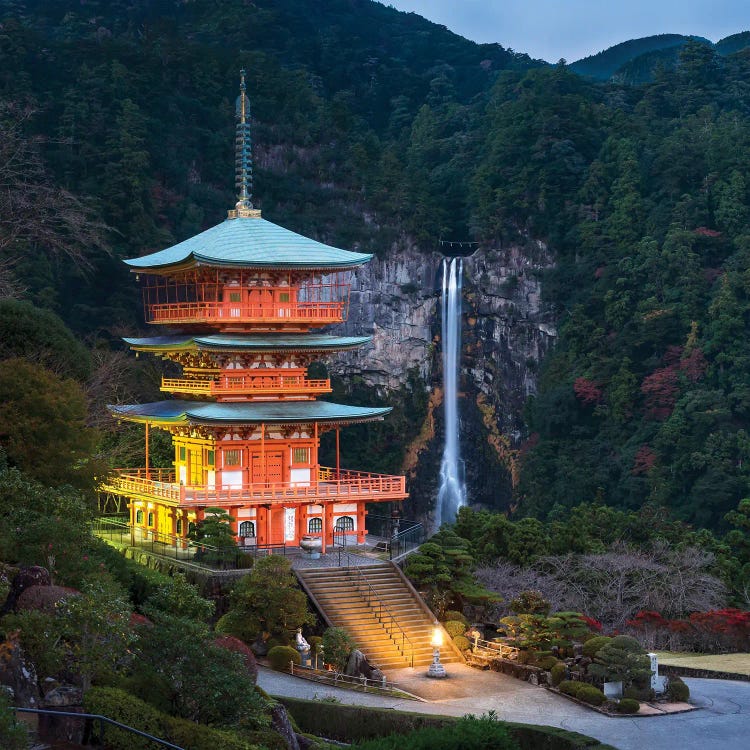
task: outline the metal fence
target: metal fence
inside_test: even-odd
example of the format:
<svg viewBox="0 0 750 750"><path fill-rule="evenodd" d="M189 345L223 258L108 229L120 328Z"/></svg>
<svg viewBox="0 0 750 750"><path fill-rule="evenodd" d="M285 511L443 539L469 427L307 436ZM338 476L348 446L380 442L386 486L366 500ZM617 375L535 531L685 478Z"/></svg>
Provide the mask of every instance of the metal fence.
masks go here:
<svg viewBox="0 0 750 750"><path fill-rule="evenodd" d="M221 548L176 536L143 530L137 527L131 527L125 517L100 517L95 520L93 526L93 533L100 538L125 546L133 546L159 556L215 570L233 570L250 568L256 558L272 554L287 556L287 550L293 549L284 544L276 545L233 546Z"/></svg>
<svg viewBox="0 0 750 750"><path fill-rule="evenodd" d="M391 560L398 559L408 554L420 546L426 539L425 529L422 524L412 520L372 514L368 514L367 519L368 534L385 540L379 545L387 552Z"/></svg>

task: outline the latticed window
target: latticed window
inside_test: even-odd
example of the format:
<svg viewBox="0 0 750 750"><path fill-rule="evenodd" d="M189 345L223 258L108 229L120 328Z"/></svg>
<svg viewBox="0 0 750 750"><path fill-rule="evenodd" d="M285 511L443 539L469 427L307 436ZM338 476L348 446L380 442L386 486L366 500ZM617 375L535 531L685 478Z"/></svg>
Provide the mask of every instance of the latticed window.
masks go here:
<svg viewBox="0 0 750 750"><path fill-rule="evenodd" d="M255 526L254 522L250 521L242 521L239 526L239 537L255 537Z"/></svg>
<svg viewBox="0 0 750 750"><path fill-rule="evenodd" d="M147 526L149 527L153 527L154 525L154 515L153 511L148 513L148 517Z"/></svg>
<svg viewBox="0 0 750 750"><path fill-rule="evenodd" d="M144 511L140 509L136 511L136 522L137 524L141 524L143 523L144 515Z"/></svg>
<svg viewBox="0 0 750 750"><path fill-rule="evenodd" d="M354 530L354 519L349 516L343 516L336 521L335 528L336 531L350 531Z"/></svg>
<svg viewBox="0 0 750 750"><path fill-rule="evenodd" d="M207 450L207 457L206 462L208 466L214 466L215 464L215 451L213 450Z"/></svg>
<svg viewBox="0 0 750 750"><path fill-rule="evenodd" d="M308 533L322 533L322 518L310 518L308 524Z"/></svg>
<svg viewBox="0 0 750 750"><path fill-rule="evenodd" d="M237 303L241 302L241 293L239 292L230 292L229 297L230 302L233 303Z"/></svg>
<svg viewBox="0 0 750 750"><path fill-rule="evenodd" d="M283 293L279 293L279 302L284 303L288 303L290 300L290 296L289 292L281 292Z"/></svg>
<svg viewBox="0 0 750 750"><path fill-rule="evenodd" d="M238 466L240 463L240 449L233 449L231 450L224 450L224 466Z"/></svg>
<svg viewBox="0 0 750 750"><path fill-rule="evenodd" d="M309 448L293 448L292 459L293 464L305 464L309 463Z"/></svg>
<svg viewBox="0 0 750 750"><path fill-rule="evenodd" d="M176 534L181 536L183 528L183 524L182 519L177 519L176 524Z"/></svg>
<svg viewBox="0 0 750 750"><path fill-rule="evenodd" d="M186 450L185 446L180 446L179 449L179 460L183 463L186 459Z"/></svg>

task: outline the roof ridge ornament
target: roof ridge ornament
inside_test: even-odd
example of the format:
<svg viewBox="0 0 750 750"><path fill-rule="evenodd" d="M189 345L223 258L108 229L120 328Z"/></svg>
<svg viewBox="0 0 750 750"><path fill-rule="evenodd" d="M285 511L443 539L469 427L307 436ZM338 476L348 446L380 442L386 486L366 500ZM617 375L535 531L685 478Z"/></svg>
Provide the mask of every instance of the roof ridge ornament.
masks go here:
<svg viewBox="0 0 750 750"><path fill-rule="evenodd" d="M236 154L235 159L236 186L239 190L237 202L234 209L228 211L228 218L260 218L261 212L253 207L252 199L253 176L252 171L253 162L250 117L250 103L246 93L245 69L240 70L240 93L236 101L236 115L237 121L235 143Z"/></svg>

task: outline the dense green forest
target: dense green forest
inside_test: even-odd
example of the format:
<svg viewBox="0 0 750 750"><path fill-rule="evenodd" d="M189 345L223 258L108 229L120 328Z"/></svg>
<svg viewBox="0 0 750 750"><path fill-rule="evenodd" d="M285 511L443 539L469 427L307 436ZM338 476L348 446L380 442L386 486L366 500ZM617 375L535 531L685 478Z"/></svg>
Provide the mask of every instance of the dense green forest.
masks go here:
<svg viewBox="0 0 750 750"><path fill-rule="evenodd" d="M342 246L369 249L386 256L407 240L430 252L441 238L473 239L492 247L543 240L558 261L542 278L546 300L559 316L558 344L541 369L539 394L528 406L518 512L540 516L593 499L625 509L656 501L686 521L715 528L748 492L750 409L747 328L750 311L749 261L750 55L747 49L724 55L698 40L682 45L677 68L659 71L653 83L640 86L600 83L578 76L565 65L548 66L494 45L477 45L423 19L363 0L319 4L306 0L199 2L29 2L4 3L0 32L0 179L0 285L5 293L56 313L87 343L93 358L89 376L76 374L95 410L111 395L144 397L156 391L153 371L107 354L122 333L138 326L137 290L119 260L156 249L219 222L231 204L232 112L238 69L246 66L255 121L257 202L270 220ZM89 414L88 428L104 426ZM105 436L107 453L119 454ZM26 356L16 348L3 356Z"/></svg>

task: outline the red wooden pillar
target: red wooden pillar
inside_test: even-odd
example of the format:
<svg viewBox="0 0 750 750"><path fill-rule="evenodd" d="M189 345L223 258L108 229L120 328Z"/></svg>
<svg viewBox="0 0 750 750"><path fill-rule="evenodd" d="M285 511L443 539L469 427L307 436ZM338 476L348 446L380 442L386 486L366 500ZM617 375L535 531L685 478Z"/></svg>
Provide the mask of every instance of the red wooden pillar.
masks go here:
<svg viewBox="0 0 750 750"><path fill-rule="evenodd" d="M357 505L356 520L357 518L357 543L362 546L365 543L366 529L366 516L367 514L365 502L359 502Z"/></svg>
<svg viewBox="0 0 750 750"><path fill-rule="evenodd" d="M265 506L258 506L256 510L256 525L257 545L262 546L268 544L270 537L269 533L270 513L269 509Z"/></svg>
<svg viewBox="0 0 750 750"><path fill-rule="evenodd" d="M326 503L323 507L323 532L326 544L334 545L333 530L333 503Z"/></svg>

